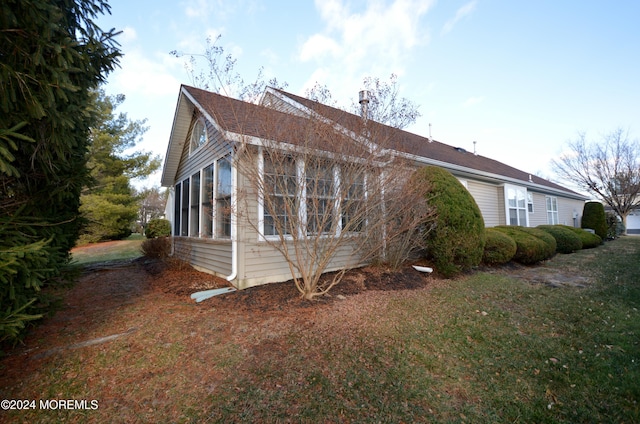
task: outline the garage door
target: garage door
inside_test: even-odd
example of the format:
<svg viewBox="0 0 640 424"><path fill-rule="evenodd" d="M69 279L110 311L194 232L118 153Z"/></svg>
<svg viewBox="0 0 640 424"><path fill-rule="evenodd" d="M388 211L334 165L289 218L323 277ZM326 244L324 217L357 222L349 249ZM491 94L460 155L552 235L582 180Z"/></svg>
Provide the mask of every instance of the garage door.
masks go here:
<svg viewBox="0 0 640 424"><path fill-rule="evenodd" d="M627 220L627 233L630 234L640 234L640 211L636 210L628 215Z"/></svg>

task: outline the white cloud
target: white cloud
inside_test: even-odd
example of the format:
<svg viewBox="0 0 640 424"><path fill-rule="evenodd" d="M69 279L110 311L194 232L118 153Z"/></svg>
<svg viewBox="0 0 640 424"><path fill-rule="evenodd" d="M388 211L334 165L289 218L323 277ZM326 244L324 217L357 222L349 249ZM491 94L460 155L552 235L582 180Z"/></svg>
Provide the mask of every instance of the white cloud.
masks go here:
<svg viewBox="0 0 640 424"><path fill-rule="evenodd" d="M434 4L436 0L396 0L391 3L379 0L369 1L364 9L355 11L348 0L316 0L316 7L325 26L321 32L309 36L299 49L298 56L299 60L318 64L324 70L314 75L333 75L334 81L318 81L331 87L346 86L353 92L353 85L359 86L363 76L386 78L392 73L403 74L410 53L418 46L428 41L428 35L421 19ZM312 85L316 82L310 80L307 84Z"/></svg>
<svg viewBox="0 0 640 424"><path fill-rule="evenodd" d="M128 43L136 40L138 37L136 30L133 27L127 26L122 29L122 34L119 35L118 41L122 44Z"/></svg>
<svg viewBox="0 0 640 424"><path fill-rule="evenodd" d="M478 0L473 0L458 9L455 16L451 19L447 21L443 27L441 34L443 35L450 32L453 28L460 20L469 15L474 11Z"/></svg>
<svg viewBox="0 0 640 424"><path fill-rule="evenodd" d="M156 59L152 59L147 57L138 50L134 50L126 53L121 60L121 69L116 70L110 79L110 86L115 86L117 91L129 94L136 93L149 96L176 95L180 82L171 74L168 64L173 63L168 55L162 55Z"/></svg>
<svg viewBox="0 0 640 424"><path fill-rule="evenodd" d="M463 103L463 107L466 108L473 106L482 102L486 98L482 97L470 97Z"/></svg>

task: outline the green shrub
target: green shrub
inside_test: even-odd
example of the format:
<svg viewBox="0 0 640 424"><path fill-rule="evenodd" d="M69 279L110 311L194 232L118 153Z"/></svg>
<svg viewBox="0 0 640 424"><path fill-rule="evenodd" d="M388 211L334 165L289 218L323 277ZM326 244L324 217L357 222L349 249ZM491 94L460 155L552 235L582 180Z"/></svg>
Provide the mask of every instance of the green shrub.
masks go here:
<svg viewBox="0 0 640 424"><path fill-rule="evenodd" d="M602 239L598 235L585 230L581 228L577 228L569 226L561 225L557 225L560 227L566 228L572 231L579 236L582 242L582 249L594 248L602 244Z"/></svg>
<svg viewBox="0 0 640 424"><path fill-rule="evenodd" d="M517 251L513 258L514 261L524 264L534 264L550 258L555 254L556 248L556 243L554 238L549 234L539 229L516 226L499 226L494 228L511 237L517 245Z"/></svg>
<svg viewBox="0 0 640 424"><path fill-rule="evenodd" d="M607 239L612 240L617 238L624 233L625 230L624 225L618 218L616 214L612 212L606 212L607 232Z"/></svg>
<svg viewBox="0 0 640 424"><path fill-rule="evenodd" d="M171 243L169 237L159 237L155 238L150 238L143 241L141 245L141 250L144 256L150 258L159 259L163 259L167 258L170 254L171 250Z"/></svg>
<svg viewBox="0 0 640 424"><path fill-rule="evenodd" d="M584 206L581 227L584 229L593 229L598 236L603 240L605 240L607 236L607 225L605 212L602 203L593 201L595 202L586 202Z"/></svg>
<svg viewBox="0 0 640 424"><path fill-rule="evenodd" d="M471 267L479 265L482 259L485 242L484 221L475 200L462 184L449 172L441 168L433 166L427 166L416 171L412 182L417 187L425 187L425 195L430 206L434 208L436 217L431 231L426 232L426 239L427 255L432 259L437 271L443 275L449 277Z"/></svg>
<svg viewBox="0 0 640 424"><path fill-rule="evenodd" d="M541 225L535 228L540 229L550 234L555 238L557 246L556 252L568 254L582 249L582 241L576 233L562 226L556 225Z"/></svg>
<svg viewBox="0 0 640 424"><path fill-rule="evenodd" d="M166 237L171 235L171 224L169 220L163 219L151 219L147 224L145 231L146 238Z"/></svg>
<svg viewBox="0 0 640 424"><path fill-rule="evenodd" d="M492 228L485 228L485 235L486 241L483 256L483 263L490 265L499 265L509 262L514 256L517 250L517 246L514 240L506 234Z"/></svg>

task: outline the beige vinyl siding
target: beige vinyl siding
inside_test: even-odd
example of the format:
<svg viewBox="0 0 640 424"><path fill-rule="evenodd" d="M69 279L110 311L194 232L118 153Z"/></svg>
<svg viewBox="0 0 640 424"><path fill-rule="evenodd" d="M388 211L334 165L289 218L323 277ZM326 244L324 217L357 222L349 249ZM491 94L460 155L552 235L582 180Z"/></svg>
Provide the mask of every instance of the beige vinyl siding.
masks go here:
<svg viewBox="0 0 640 424"><path fill-rule="evenodd" d="M533 202L534 212L529 214L529 227L535 227L539 225L544 225L548 224L547 220L546 197L544 194L527 191L533 195Z"/></svg>
<svg viewBox="0 0 640 424"><path fill-rule="evenodd" d="M504 186L498 186L497 192L498 196L498 200L497 204L499 216L499 225L507 225L506 209L505 198L505 190Z"/></svg>
<svg viewBox="0 0 640 424"><path fill-rule="evenodd" d="M558 203L558 213L559 223L562 224L571 226L580 227L581 225L581 219L585 201L557 197ZM577 219L574 221L574 211L577 215ZM546 207L545 212L546 214Z"/></svg>
<svg viewBox="0 0 640 424"><path fill-rule="evenodd" d="M231 256L231 241L220 241L209 239L186 237L173 237L174 249L174 255L179 258L188 262L198 270L214 274L223 277L231 274Z"/></svg>
<svg viewBox="0 0 640 424"><path fill-rule="evenodd" d="M467 180L467 188L470 193L476 202L482 214L484 222L486 227L492 227L500 224L499 196L499 187L495 185L485 183L473 180Z"/></svg>
<svg viewBox="0 0 640 424"><path fill-rule="evenodd" d="M238 285L243 288L265 283L286 281L292 279L291 271L289 265L280 251L268 242L262 241L263 242L246 243L244 250L245 254L244 263L242 274L239 278ZM329 272L345 268L351 268L363 265L352 254L353 251L350 246L346 245L340 247L334 258L324 271ZM289 244L289 253L295 258L293 244Z"/></svg>

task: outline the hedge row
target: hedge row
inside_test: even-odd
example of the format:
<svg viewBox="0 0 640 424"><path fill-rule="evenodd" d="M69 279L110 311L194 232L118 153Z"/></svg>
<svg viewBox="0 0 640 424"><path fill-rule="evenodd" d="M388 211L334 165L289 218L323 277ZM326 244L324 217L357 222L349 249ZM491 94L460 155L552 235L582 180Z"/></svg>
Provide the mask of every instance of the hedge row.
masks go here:
<svg viewBox="0 0 640 424"><path fill-rule="evenodd" d="M602 243L602 239L597 235L582 229L561 225L542 225L535 228L516 226L501 226L485 229L486 241L483 258L483 262L488 265L497 265L506 263L512 260L524 264L534 264L550 258L557 253L571 253L581 249L596 247Z"/></svg>

